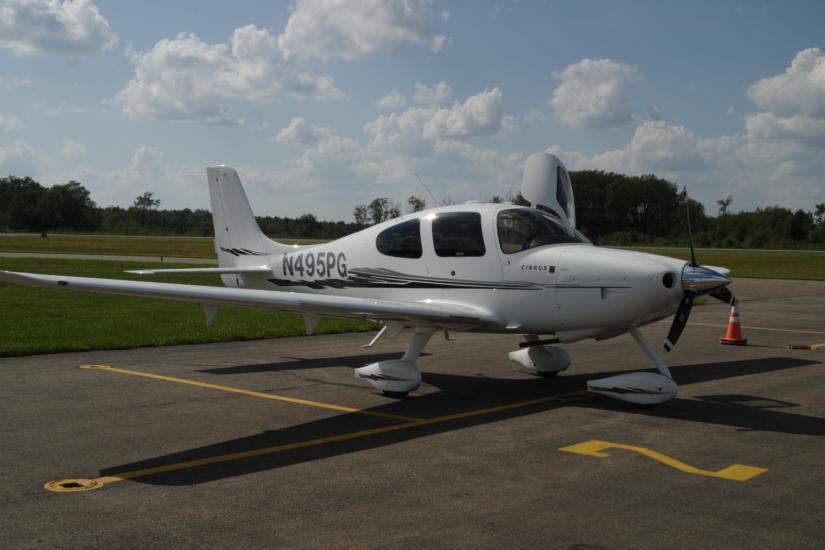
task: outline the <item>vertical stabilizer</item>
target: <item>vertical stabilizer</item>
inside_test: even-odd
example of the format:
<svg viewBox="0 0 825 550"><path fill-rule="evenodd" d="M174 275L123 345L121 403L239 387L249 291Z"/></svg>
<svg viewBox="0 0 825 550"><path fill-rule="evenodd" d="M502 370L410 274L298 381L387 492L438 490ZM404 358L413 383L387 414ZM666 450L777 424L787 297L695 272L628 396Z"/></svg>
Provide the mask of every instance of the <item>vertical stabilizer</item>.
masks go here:
<svg viewBox="0 0 825 550"><path fill-rule="evenodd" d="M240 261L241 258L253 258L276 253L287 247L271 240L263 234L258 225L240 181L237 171L225 166L207 167L207 171L215 236L215 249L221 266L233 266L242 265L250 262Z"/></svg>

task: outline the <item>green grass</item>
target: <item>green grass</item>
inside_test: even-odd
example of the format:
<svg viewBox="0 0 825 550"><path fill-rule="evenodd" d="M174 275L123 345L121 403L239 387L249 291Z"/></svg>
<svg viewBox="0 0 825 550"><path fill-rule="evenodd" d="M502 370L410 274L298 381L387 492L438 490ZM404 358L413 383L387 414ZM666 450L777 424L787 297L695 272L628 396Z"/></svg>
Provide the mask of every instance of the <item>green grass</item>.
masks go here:
<svg viewBox="0 0 825 550"><path fill-rule="evenodd" d="M62 352L245 340L306 334L301 315L241 308L221 307L211 328L205 326L202 308L196 304L49 289L42 289L0 284L0 356L12 356ZM57 260L19 258L0 258L0 269L81 276L132 279L140 278L122 273L127 269L135 269L144 265L132 262ZM317 328L317 333L335 333L377 329L377 324L341 319L322 319ZM217 277L208 275L168 275L148 278L153 281L221 285ZM156 263L144 267L162 267Z"/></svg>
<svg viewBox="0 0 825 550"><path fill-rule="evenodd" d="M46 239L36 235L23 234L25 235L0 235L0 252L26 252L110 255L165 256L204 258L215 258L212 238L188 237L119 236L115 235L69 235L49 234ZM288 244L314 244L325 241L314 239L285 239L278 241Z"/></svg>
<svg viewBox="0 0 825 550"><path fill-rule="evenodd" d="M755 250L705 249L696 249L697 263L730 268L732 277L799 279L804 280L825 280L825 253L813 251L777 251ZM688 260L690 256L689 249L671 248L625 247L630 249Z"/></svg>

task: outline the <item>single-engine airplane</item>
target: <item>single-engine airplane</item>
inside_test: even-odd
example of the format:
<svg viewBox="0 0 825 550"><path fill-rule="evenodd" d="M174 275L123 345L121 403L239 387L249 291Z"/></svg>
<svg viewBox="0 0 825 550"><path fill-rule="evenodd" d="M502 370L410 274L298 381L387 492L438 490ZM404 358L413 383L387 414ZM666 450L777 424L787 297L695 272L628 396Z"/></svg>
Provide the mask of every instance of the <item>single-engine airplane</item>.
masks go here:
<svg viewBox="0 0 825 550"><path fill-rule="evenodd" d="M433 334L464 331L523 334L526 340L508 358L537 374L551 377L571 366L568 351L550 344L573 342L589 338L601 340L629 332L659 372L628 373L588 382L588 390L641 406L652 406L673 398L678 390L666 365L639 331L639 327L676 314L663 348L669 353L686 325L694 297L705 293L730 304L736 300L727 287L729 270L697 265L691 242L691 262L651 254L595 247L577 230L573 189L566 169L557 157L539 152L526 160L521 192L531 207L505 203L472 202L426 210L389 220L328 243L307 246L287 245L268 239L258 226L236 171L224 165L207 168L219 268L137 270L131 273L203 273L220 275L225 287L89 278L0 271L0 281L35 286L203 303L208 326L213 321L219 305L240 306L303 313L307 333L312 334L320 316L377 320L385 324L368 346L383 337L393 339L407 326L414 332L402 358L380 361L355 369L356 377L388 395L401 398L418 387L422 378L415 361Z"/></svg>

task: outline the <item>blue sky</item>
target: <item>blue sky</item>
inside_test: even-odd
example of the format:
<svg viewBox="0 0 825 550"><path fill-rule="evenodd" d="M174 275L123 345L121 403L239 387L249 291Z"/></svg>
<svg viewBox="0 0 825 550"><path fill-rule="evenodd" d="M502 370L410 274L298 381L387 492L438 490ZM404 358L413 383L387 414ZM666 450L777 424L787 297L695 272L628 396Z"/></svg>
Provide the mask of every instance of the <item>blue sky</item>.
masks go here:
<svg viewBox="0 0 825 550"><path fill-rule="evenodd" d="M777 204L810 210L825 199L825 64L822 2L753 2L469 2L389 1L205 2L2 0L0 4L0 174L30 175L47 186L76 178L89 188L99 205L127 205L144 190L153 191L165 207L208 207L204 166L223 162L239 169L257 214L296 216L309 211L324 219L350 219L353 205L383 195L402 202L410 194L426 195L414 176L420 175L441 202L484 198L518 191L525 156L544 149L560 156L570 169L594 168L631 174L654 173L684 186L714 214L716 200L733 194L733 211Z"/></svg>

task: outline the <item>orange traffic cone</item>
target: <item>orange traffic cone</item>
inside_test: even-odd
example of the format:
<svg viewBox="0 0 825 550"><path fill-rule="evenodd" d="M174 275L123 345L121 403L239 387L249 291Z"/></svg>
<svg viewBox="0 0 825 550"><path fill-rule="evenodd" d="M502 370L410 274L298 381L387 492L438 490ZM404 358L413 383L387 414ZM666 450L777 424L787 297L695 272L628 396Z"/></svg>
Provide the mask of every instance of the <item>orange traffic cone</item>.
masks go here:
<svg viewBox="0 0 825 550"><path fill-rule="evenodd" d="M747 339L742 337L739 315L738 308L738 301L734 301L731 310L726 335L720 339L721 344L728 345L738 345L743 346L747 344Z"/></svg>

